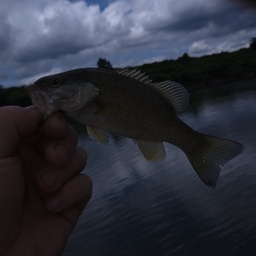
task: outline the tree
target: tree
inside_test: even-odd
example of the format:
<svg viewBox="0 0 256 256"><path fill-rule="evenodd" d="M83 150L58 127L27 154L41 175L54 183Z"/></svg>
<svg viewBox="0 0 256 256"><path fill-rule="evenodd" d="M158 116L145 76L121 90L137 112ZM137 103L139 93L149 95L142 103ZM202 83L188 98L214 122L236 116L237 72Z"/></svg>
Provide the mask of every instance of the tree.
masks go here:
<svg viewBox="0 0 256 256"><path fill-rule="evenodd" d="M6 97L7 99L6 90L2 87L4 86L0 85L0 106L2 106L6 105L7 101L7 100Z"/></svg>
<svg viewBox="0 0 256 256"><path fill-rule="evenodd" d="M190 58L190 56L186 53L185 52L181 58L186 60Z"/></svg>
<svg viewBox="0 0 256 256"><path fill-rule="evenodd" d="M190 56L186 53L185 53L180 57L179 56L178 60L185 61L190 59Z"/></svg>
<svg viewBox="0 0 256 256"><path fill-rule="evenodd" d="M111 64L108 60L100 58L99 57L97 64L98 68L108 69L112 69L113 68Z"/></svg>
<svg viewBox="0 0 256 256"><path fill-rule="evenodd" d="M254 36L252 39L251 37L250 44L250 48L256 49L256 39Z"/></svg>

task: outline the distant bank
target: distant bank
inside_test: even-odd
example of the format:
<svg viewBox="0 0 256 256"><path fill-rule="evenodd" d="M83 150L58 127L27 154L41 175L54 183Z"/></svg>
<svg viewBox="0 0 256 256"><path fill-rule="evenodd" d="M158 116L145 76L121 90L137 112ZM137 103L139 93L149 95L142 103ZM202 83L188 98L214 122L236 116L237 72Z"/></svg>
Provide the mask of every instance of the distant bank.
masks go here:
<svg viewBox="0 0 256 256"><path fill-rule="evenodd" d="M237 51L229 53L230 52L225 52L204 56L199 58L191 57L186 53L181 57L176 60L169 60L138 66L137 68L150 75L150 76L154 81L173 80L182 84L189 90L196 90L200 88L216 86L237 81L256 79L256 48L244 48Z"/></svg>

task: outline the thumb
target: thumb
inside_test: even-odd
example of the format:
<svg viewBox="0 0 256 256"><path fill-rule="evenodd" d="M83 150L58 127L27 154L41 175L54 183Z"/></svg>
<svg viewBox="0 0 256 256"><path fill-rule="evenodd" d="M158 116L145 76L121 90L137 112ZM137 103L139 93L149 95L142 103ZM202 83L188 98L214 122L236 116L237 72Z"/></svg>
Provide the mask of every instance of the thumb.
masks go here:
<svg viewBox="0 0 256 256"><path fill-rule="evenodd" d="M25 108L18 107L14 106L7 106L5 107L0 107L0 159L8 157L12 155L19 143L21 138L29 137L35 132L38 125L40 121L40 111L36 106L32 106Z"/></svg>

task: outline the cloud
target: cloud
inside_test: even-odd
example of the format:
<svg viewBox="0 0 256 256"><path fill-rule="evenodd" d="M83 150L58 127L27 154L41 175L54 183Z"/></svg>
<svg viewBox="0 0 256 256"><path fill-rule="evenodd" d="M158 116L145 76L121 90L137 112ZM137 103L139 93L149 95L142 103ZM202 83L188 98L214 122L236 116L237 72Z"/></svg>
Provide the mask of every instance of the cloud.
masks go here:
<svg viewBox="0 0 256 256"><path fill-rule="evenodd" d="M199 0L148 0L112 1L102 0L95 4L91 1L45 0L31 0L17 1L1 0L0 20L1 24L0 37L0 83L7 86L31 81L35 77L51 73L57 70L61 71L86 66L95 66L99 57L107 58L114 66L119 67L138 65L151 60L174 59L187 52L191 55L198 56L215 52L236 50L241 47L248 46L251 37L255 37L256 31L256 19L255 11L241 6L235 1L227 1L215 0L211 1Z"/></svg>
<svg viewBox="0 0 256 256"><path fill-rule="evenodd" d="M100 25L98 26L94 22L94 17L99 16L99 9L97 6L88 8L84 3L80 2L73 4L58 1L47 7L41 12L39 17L35 21L38 29L31 38L31 36L26 40L26 44L22 45L16 56L16 61L23 62L33 61L41 59L55 59L67 53L70 54L75 54L84 49L92 47L104 42L104 34L99 35L97 44L94 39L94 33L97 29L100 30ZM20 48L20 45L16 46Z"/></svg>
<svg viewBox="0 0 256 256"><path fill-rule="evenodd" d="M7 22L7 17L2 17L1 27L0 32L0 54L1 54L6 50L11 39L10 34L11 27Z"/></svg>
<svg viewBox="0 0 256 256"><path fill-rule="evenodd" d="M195 56L200 56L202 53L209 52L211 53L213 50L213 49L210 45L206 44L204 40L199 40L201 41L197 41L192 44L189 49L189 54Z"/></svg>

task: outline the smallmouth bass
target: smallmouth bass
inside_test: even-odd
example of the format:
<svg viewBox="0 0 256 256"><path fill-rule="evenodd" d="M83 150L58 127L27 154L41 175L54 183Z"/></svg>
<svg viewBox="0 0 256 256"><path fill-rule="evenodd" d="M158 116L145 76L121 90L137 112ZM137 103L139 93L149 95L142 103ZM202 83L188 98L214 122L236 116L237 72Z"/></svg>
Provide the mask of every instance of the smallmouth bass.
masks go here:
<svg viewBox="0 0 256 256"><path fill-rule="evenodd" d="M220 173L220 166L232 159L242 152L245 146L234 141L203 134L195 131L178 118L177 114L184 112L189 104L189 96L187 90L180 84L170 81L154 83L144 74L136 70L112 70L93 68L82 68L40 78L32 85L26 87L34 105L38 106L45 119L55 111L61 110L68 116L81 123L87 125L88 135L102 143L108 143L108 134L113 134L133 139L146 159L150 162L157 162L165 160L166 154L163 142L168 142L180 148L186 155L200 178L206 185L214 188Z"/></svg>

